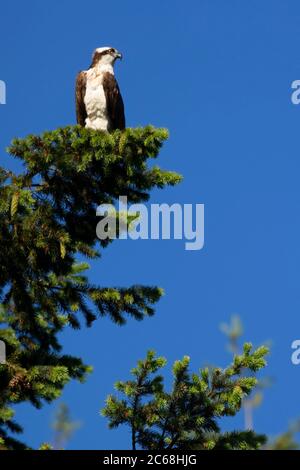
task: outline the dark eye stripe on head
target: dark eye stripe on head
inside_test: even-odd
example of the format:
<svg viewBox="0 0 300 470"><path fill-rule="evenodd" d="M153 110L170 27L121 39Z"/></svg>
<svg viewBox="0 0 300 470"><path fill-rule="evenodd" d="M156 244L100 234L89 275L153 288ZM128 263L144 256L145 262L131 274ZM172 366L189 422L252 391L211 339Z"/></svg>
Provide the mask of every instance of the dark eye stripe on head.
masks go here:
<svg viewBox="0 0 300 470"><path fill-rule="evenodd" d="M101 58L102 57L105 55L109 54L112 55L116 53L117 52L115 48L109 48L111 49L107 49L100 52L99 50L95 50L90 67L94 67Z"/></svg>

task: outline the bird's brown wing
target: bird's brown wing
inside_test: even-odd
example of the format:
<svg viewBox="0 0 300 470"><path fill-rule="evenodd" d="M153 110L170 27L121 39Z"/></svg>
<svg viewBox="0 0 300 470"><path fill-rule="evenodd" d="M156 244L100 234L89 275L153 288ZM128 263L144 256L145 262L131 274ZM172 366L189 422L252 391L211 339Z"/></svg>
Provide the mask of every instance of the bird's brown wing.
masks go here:
<svg viewBox="0 0 300 470"><path fill-rule="evenodd" d="M86 91L86 82L87 80L86 73L82 71L78 73L76 80L76 94L75 92L76 100L76 113L77 123L81 125L81 126L85 126L85 121L87 117L86 109L84 101L84 99Z"/></svg>
<svg viewBox="0 0 300 470"><path fill-rule="evenodd" d="M125 129L125 120L124 105L123 101L118 84L114 76L110 72L105 72L103 79L103 88L105 93L108 115L110 120L110 124L111 130L119 129L121 130Z"/></svg>

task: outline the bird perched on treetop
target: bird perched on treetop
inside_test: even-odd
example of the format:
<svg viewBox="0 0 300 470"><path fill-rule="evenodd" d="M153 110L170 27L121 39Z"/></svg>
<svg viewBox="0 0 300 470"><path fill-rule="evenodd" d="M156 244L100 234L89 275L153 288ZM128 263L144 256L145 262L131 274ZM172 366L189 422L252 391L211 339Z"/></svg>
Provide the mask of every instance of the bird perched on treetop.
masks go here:
<svg viewBox="0 0 300 470"><path fill-rule="evenodd" d="M122 58L122 54L112 47L102 47L96 49L93 54L92 63L89 69L78 73L76 81L76 107L77 123L84 127L98 130L111 131L125 128L125 120L123 99L120 92L119 87L114 75L114 65L116 60Z"/></svg>

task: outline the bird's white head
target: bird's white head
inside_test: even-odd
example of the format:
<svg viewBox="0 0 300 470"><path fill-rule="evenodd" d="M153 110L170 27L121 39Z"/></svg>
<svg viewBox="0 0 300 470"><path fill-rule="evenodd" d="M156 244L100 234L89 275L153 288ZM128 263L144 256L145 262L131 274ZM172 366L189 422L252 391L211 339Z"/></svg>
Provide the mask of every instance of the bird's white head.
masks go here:
<svg viewBox="0 0 300 470"><path fill-rule="evenodd" d="M96 67L100 68L113 67L114 64L117 59L122 59L122 54L116 49L112 47L102 47L96 49L93 54L92 62L91 67Z"/></svg>

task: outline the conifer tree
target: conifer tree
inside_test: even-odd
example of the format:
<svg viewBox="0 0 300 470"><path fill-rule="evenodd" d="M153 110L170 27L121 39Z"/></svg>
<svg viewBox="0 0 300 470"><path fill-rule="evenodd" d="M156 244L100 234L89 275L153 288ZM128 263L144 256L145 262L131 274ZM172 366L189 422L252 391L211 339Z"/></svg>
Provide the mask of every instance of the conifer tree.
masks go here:
<svg viewBox="0 0 300 470"><path fill-rule="evenodd" d="M260 379L256 386L255 391L243 400L244 422L245 429L253 429L254 425L254 409L261 405L263 400L263 393L265 389L271 385L272 381L271 377L265 377L262 379ZM228 324L224 322L220 324L220 329L226 336L228 340L227 348L230 353L234 355L240 354L242 349L240 341L244 331L244 328L241 320L238 315L232 315L229 323ZM268 341L263 344L270 346Z"/></svg>
<svg viewBox="0 0 300 470"><path fill-rule="evenodd" d="M258 449L266 440L265 436L256 434L251 430L222 433L219 424L220 417L233 416L240 410L243 398L251 393L257 382L253 374L266 365L265 358L268 349L262 346L253 351L251 343L245 343L243 353L235 356L232 364L226 368L201 369L198 374L189 372L189 357L185 357L181 360L175 362L173 366L173 384L170 392L166 391L164 386L163 377L156 373L167 363L163 357L156 357L154 351L149 351L146 358L138 362L137 367L131 370L134 379L117 382L116 389L120 394L108 396L105 408L102 410L102 414L109 419L109 428L116 428L123 424L130 426L132 450L138 448L157 451L174 449L185 450L207 450Z"/></svg>
<svg viewBox="0 0 300 470"><path fill-rule="evenodd" d="M298 419L290 424L287 430L274 438L270 438L267 443L264 447L264 449L269 450L300 450L299 436L300 430L300 420Z"/></svg>
<svg viewBox="0 0 300 470"><path fill-rule="evenodd" d="M106 287L104 276L97 285L91 284L84 272L89 268L86 263L78 263L78 256L83 255L92 259L99 258L102 250L110 243L109 239L98 241L96 235L96 207L101 204L113 204L120 195L127 196L129 203L147 201L152 188L178 184L180 175L149 165L148 159L156 159L163 142L168 138L168 131L151 127L128 129L110 134L74 126L70 126L36 136L32 135L24 139L15 139L7 152L23 162L24 170L19 175L0 167L0 339L6 343L6 364L0 364L0 447L7 449L27 448L13 435L23 431L14 420L12 405L26 401L39 408L46 402L51 402L60 395L66 383L72 379L84 380L90 368L84 364L81 358L61 354L61 345L58 340L58 334L67 326L79 329L82 317L89 327L97 317L108 316L117 324L124 324L128 316L138 320L154 314L154 305L162 294L162 290L156 286Z"/></svg>
<svg viewBox="0 0 300 470"><path fill-rule="evenodd" d="M68 407L65 403L60 403L60 404L56 412L55 418L52 424L52 427L54 431L53 449L58 450L63 449L65 445L76 431L81 426L80 422L72 420L70 415L70 411Z"/></svg>

